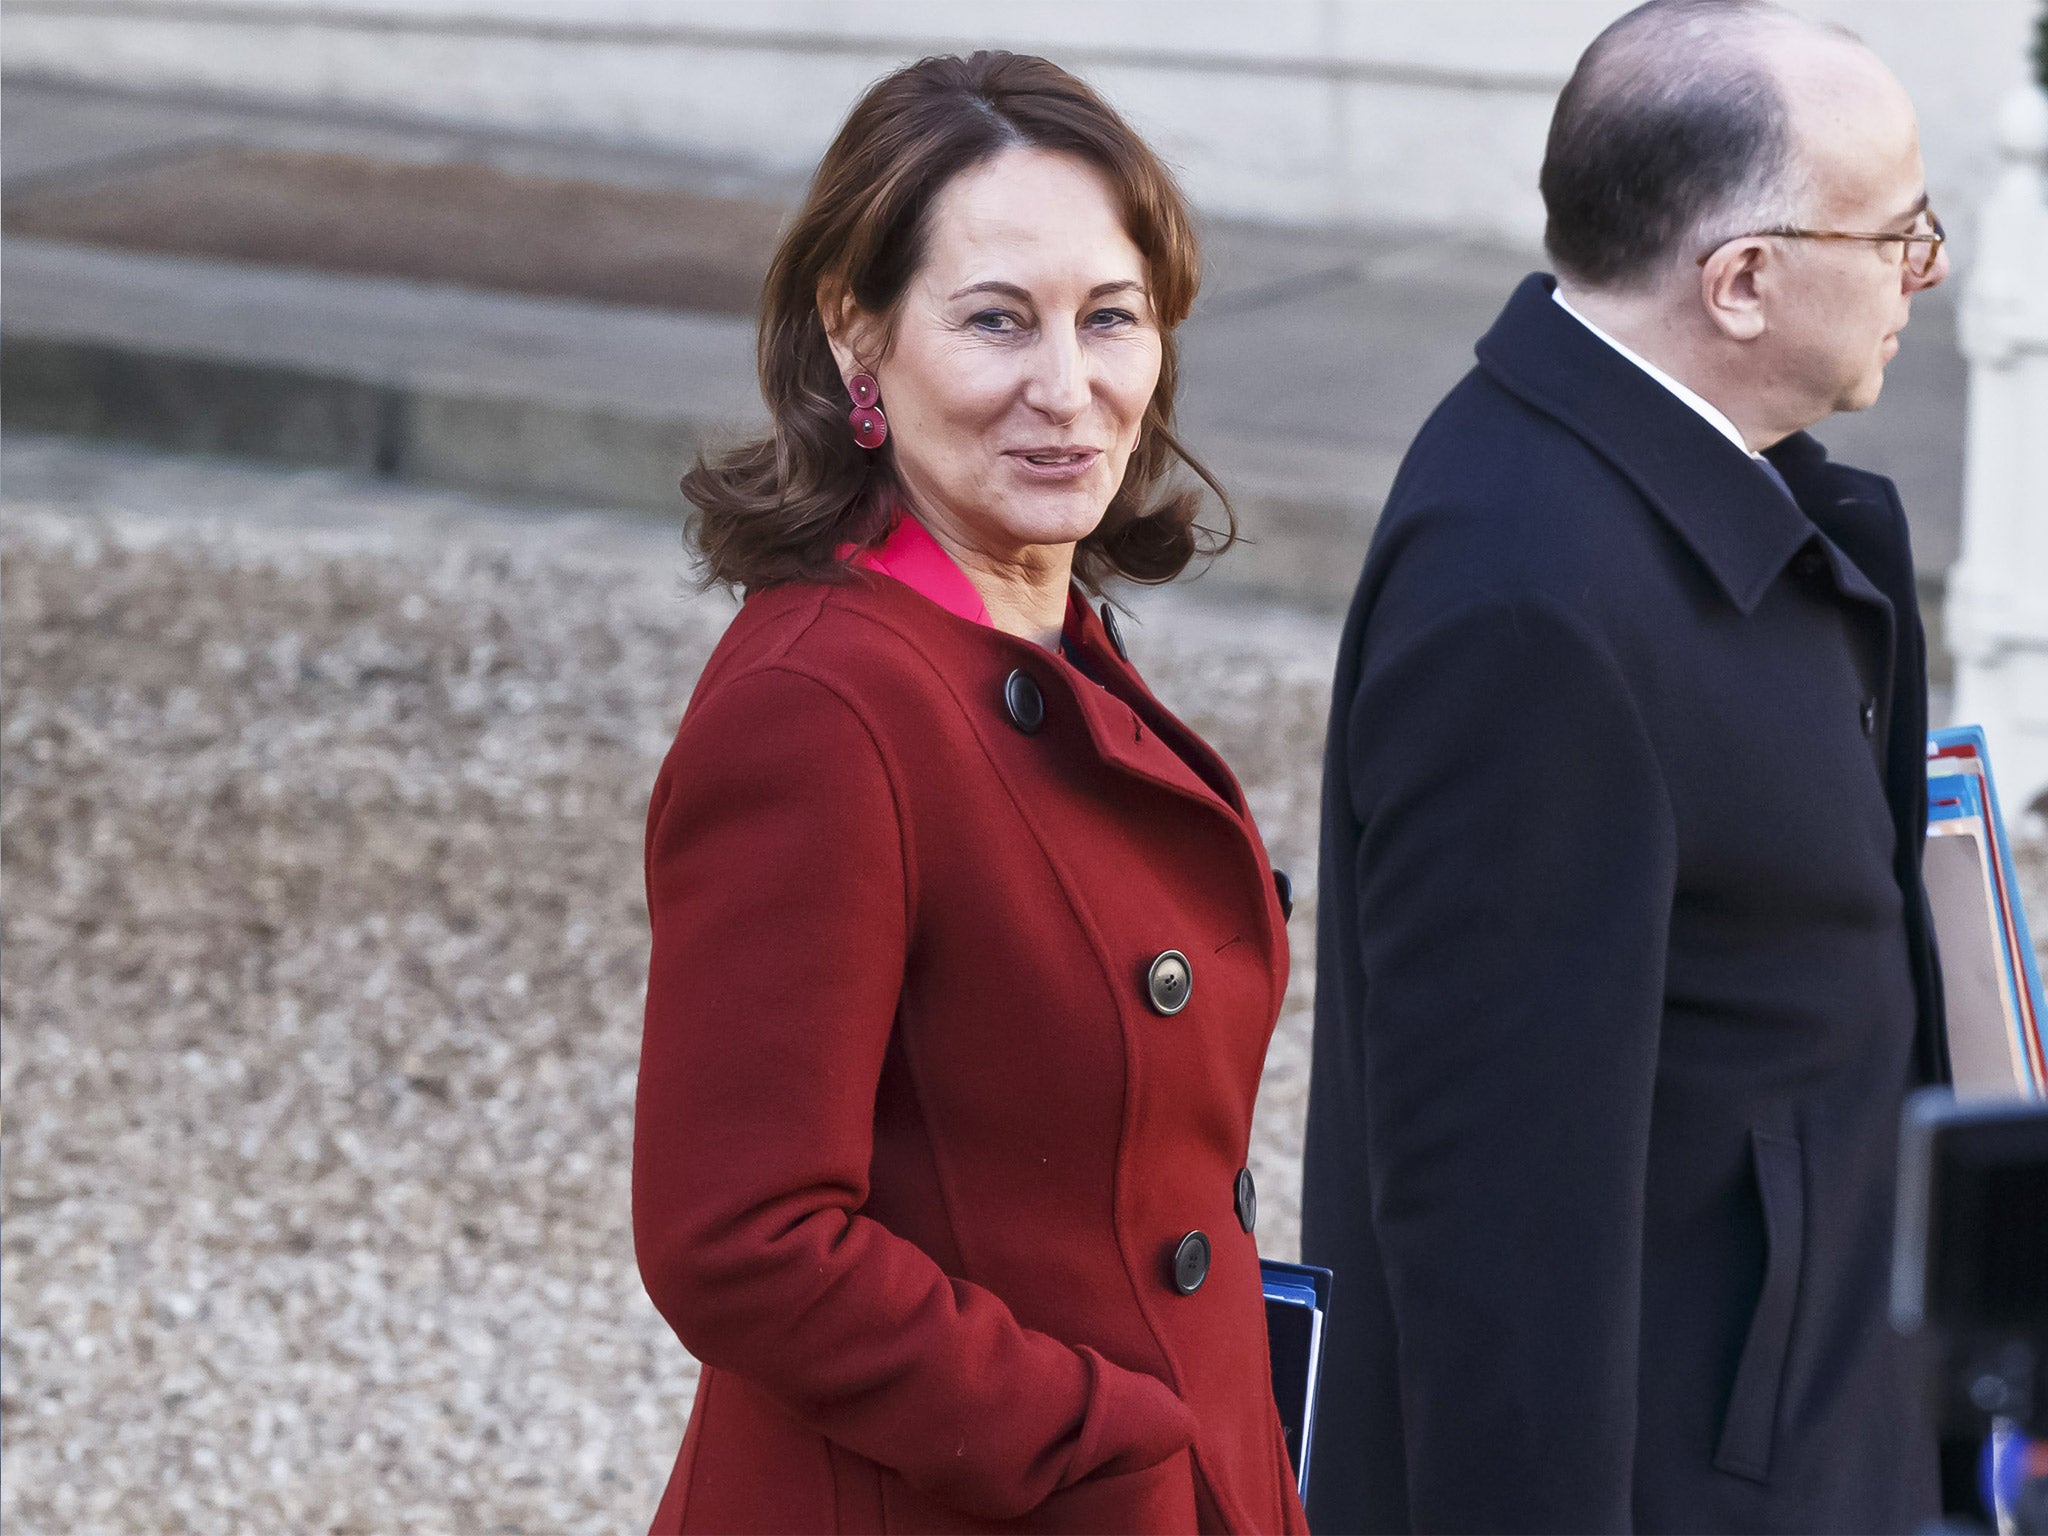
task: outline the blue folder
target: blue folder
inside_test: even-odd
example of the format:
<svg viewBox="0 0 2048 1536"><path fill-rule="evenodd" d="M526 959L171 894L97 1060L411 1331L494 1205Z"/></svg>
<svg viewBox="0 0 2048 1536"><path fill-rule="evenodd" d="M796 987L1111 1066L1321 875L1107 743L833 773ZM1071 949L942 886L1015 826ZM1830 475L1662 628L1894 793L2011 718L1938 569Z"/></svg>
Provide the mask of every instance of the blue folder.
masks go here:
<svg viewBox="0 0 2048 1536"><path fill-rule="evenodd" d="M1324 1325L1331 1298L1332 1272L1325 1268L1261 1259L1261 1266L1274 1394L1300 1496L1306 1501L1325 1336Z"/></svg>
<svg viewBox="0 0 2048 1536"><path fill-rule="evenodd" d="M1928 841L1922 870L1944 971L1949 1058L1958 1093L2019 1094L2038 1098L2048 1094L2048 1057L2042 1037L2048 1010L1995 787L1985 735L1979 726L1963 726L1931 732L1928 739Z"/></svg>

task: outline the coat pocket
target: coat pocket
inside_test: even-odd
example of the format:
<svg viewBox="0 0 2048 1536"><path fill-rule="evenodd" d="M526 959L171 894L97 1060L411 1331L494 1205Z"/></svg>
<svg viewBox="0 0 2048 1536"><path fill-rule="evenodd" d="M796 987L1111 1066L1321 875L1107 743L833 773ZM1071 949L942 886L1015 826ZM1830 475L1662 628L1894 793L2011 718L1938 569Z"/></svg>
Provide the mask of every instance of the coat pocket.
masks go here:
<svg viewBox="0 0 2048 1536"><path fill-rule="evenodd" d="M1805 1225L1803 1151L1797 1139L1752 1130L1752 1158L1764 1220L1767 1256L1763 1283L1740 1358L1713 1465L1718 1470L1759 1482L1767 1482L1781 1385L1790 1344L1802 1268Z"/></svg>
<svg viewBox="0 0 2048 1536"><path fill-rule="evenodd" d="M892 1536L960 1536L964 1533L1061 1533L1065 1536L1133 1536L1137 1533L1193 1533L1199 1528L1194 1468L1190 1452L1184 1448L1154 1465L1134 1472L1087 1478L1051 1495L1029 1513L1015 1519L990 1520L949 1507L908 1486L897 1473L880 1474L880 1503L884 1513L882 1528Z"/></svg>
<svg viewBox="0 0 2048 1536"><path fill-rule="evenodd" d="M1184 1449L1149 1468L1114 1476L1088 1478L1050 1497L1019 1524L1018 1529L1036 1532L1087 1533L1194 1533L1198 1527L1194 1469L1191 1453Z"/></svg>

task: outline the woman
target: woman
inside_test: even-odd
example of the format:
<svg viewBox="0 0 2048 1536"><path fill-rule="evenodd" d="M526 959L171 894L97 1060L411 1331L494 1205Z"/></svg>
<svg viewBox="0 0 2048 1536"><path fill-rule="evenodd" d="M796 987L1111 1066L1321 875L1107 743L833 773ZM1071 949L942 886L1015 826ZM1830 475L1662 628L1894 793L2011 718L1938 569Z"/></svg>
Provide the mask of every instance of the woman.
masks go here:
<svg viewBox="0 0 2048 1536"><path fill-rule="evenodd" d="M877 84L850 114L777 256L764 292L759 365L774 432L685 479L709 577L746 588L747 600L705 670L653 793L646 850L653 947L633 1168L636 1242L649 1293L705 1370L655 1530L1305 1530L1271 1394L1247 1152L1255 1090L1286 980L1285 902L1233 776L1142 685L1106 608L1099 619L1075 592L1113 575L1163 582L1197 554L1194 494L1161 492L1172 462L1173 339L1199 281L1188 211L1156 157L1086 86L1042 59L990 53L922 61Z"/></svg>

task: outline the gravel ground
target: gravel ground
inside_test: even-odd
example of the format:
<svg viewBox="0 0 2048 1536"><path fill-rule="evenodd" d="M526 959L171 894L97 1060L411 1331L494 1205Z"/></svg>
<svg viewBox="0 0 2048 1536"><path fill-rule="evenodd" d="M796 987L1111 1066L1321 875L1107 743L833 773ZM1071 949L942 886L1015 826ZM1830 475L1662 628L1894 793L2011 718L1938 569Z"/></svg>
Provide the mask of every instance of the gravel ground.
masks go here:
<svg viewBox="0 0 2048 1536"><path fill-rule="evenodd" d="M691 591L673 530L604 513L525 510L357 480L8 438L0 541L4 910L4 1385L0 1517L10 1530L614 1531L644 1526L684 1425L696 1370L640 1291L628 1231L628 1152L646 944L639 861L644 795L730 602ZM1295 973L1263 1088L1254 1150L1267 1252L1293 1257L1312 963L1316 779L1335 620L1206 596L1198 585L1138 600L1132 650L1154 685L1239 769L1273 851L1297 876ZM2048 854L2025 855L2041 912Z"/></svg>
<svg viewBox="0 0 2048 1536"><path fill-rule="evenodd" d="M645 796L698 670L732 610L725 598L693 594L672 531L605 515L536 514L389 486L22 439L6 442L0 667L4 667L4 1137L5 1439L0 1514L9 1530L619 1531L645 1525L686 1418L696 1370L640 1291L627 1230L629 1133L646 945L639 862ZM1131 635L1140 663L1243 772L1278 859L1312 884L1315 778L1333 622L1178 597L1149 601ZM1254 1153L1271 1251L1293 1256L1311 955L1301 952ZM1305 888L1292 931L1312 932L1313 894Z"/></svg>

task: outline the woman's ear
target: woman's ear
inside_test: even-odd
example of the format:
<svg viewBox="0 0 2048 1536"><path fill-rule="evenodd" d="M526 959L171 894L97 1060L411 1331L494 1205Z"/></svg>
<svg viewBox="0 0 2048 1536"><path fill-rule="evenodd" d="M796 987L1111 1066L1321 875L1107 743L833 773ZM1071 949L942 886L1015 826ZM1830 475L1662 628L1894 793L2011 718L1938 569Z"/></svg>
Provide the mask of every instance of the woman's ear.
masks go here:
<svg viewBox="0 0 2048 1536"><path fill-rule="evenodd" d="M842 380L873 369L863 360L870 349L865 345L872 327L869 318L861 311L843 282L827 279L820 282L816 298L818 312Z"/></svg>

